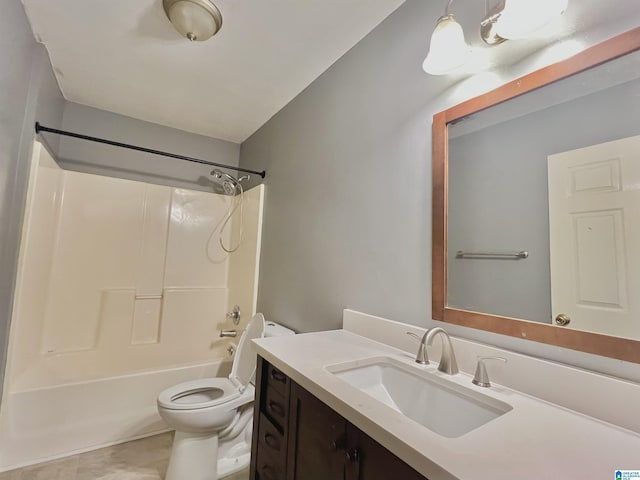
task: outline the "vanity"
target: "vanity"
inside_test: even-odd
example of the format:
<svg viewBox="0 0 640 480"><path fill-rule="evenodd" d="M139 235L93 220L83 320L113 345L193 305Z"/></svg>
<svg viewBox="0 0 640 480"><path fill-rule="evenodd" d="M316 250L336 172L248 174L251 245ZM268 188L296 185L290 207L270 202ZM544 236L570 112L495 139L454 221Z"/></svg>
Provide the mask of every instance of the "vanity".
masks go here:
<svg viewBox="0 0 640 480"><path fill-rule="evenodd" d="M463 372L450 376L438 371L435 364L423 366L415 363L415 354L373 340L347 330L337 330L253 341L260 359L256 383L256 409L251 471L251 480L375 480L379 479L480 480L537 480L543 478L570 478L593 479L613 478L615 469L637 469L640 462L640 435L497 384L486 389L472 384L473 375ZM423 380L437 387L440 393L450 393L443 403L438 394L427 404L417 386ZM377 390L382 387L393 395L394 381L408 394L391 405ZM415 412L428 412L435 409L441 411L436 424L415 416ZM381 381L377 386L368 369L379 370ZM414 388L407 389L402 375L413 377ZM455 401L468 402L456 413ZM469 414L470 405L479 410ZM390 369L386 379L384 369ZM462 419L466 412L471 418Z"/></svg>

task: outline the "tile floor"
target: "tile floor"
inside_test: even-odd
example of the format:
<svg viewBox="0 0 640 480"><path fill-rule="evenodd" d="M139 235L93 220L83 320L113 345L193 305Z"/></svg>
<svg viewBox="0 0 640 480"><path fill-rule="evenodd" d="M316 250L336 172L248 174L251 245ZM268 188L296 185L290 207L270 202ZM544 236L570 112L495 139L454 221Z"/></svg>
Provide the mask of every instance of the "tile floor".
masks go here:
<svg viewBox="0 0 640 480"><path fill-rule="evenodd" d="M172 432L89 452L54 461L7 472L0 473L0 480L163 480L170 453L172 438ZM249 480L248 470L225 478L225 480Z"/></svg>

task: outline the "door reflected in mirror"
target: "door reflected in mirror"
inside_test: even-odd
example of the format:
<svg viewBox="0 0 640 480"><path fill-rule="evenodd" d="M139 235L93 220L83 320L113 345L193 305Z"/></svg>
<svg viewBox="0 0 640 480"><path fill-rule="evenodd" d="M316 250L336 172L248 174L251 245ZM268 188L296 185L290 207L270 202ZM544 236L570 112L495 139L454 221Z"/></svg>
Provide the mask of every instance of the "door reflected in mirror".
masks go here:
<svg viewBox="0 0 640 480"><path fill-rule="evenodd" d="M640 135L551 155L548 160L550 243L551 303L552 315L556 325L568 320L572 328L631 338L640 338L640 297L633 292L640 292ZM558 319L557 315L566 315L565 319Z"/></svg>

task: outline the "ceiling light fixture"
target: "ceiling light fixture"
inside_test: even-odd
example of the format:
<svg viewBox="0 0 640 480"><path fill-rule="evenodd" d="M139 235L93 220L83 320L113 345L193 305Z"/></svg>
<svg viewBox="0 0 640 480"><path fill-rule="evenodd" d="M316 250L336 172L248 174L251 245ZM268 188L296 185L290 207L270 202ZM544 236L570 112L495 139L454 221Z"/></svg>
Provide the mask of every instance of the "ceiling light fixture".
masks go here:
<svg viewBox="0 0 640 480"><path fill-rule="evenodd" d="M222 25L222 16L218 8L210 0L163 0L163 7L168 18L179 33L191 41L206 41L217 33L220 29Z"/></svg>
<svg viewBox="0 0 640 480"><path fill-rule="evenodd" d="M439 18L431 37L429 52L423 63L423 69L426 73L434 75L443 75L449 73L463 65L468 60L471 50L469 46L465 41L463 29L460 25L449 12L453 0L449 0L443 16Z"/></svg>

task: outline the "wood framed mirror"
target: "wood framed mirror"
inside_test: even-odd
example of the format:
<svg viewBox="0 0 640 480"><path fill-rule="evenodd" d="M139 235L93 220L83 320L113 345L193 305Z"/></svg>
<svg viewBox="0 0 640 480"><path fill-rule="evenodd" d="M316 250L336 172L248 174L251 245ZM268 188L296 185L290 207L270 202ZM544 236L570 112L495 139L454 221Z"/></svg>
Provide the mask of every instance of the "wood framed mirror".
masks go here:
<svg viewBox="0 0 640 480"><path fill-rule="evenodd" d="M610 255L597 253L590 249L593 243L580 237L581 228L590 235L604 225L609 220L591 224L573 214L573 232L580 241L580 252L569 255L560 255L551 244L553 216L550 197L543 199L549 210L539 215L527 213L526 209L510 213L512 219L519 218L515 229L540 217L547 226L536 228L547 236L529 251L527 245L509 245L512 257L501 257L507 246L482 245L481 234L470 231L458 236L467 239L477 240L476 244L463 247L452 241L450 227L463 224L452 212L458 212L475 204L474 196L460 202L459 191L467 192L470 185L483 183L487 178L504 177L509 178L508 169L503 166L499 173L483 173L466 179L466 183L453 181L452 172L459 172L467 168L463 163L452 169L452 126L476 123L476 118L489 112L484 123L501 135L499 142L485 137L482 142L495 152L508 152L509 148L506 143L515 136L505 130L525 115L517 110L505 115L505 108L510 102L535 105L536 110L546 109L557 118L562 116L550 110L566 100L561 92L570 92L571 100L580 100L572 95L576 85L586 86L588 96L598 89L591 84L606 75L617 79L618 74L609 67L616 62L627 62L623 69L629 77L612 83L633 87L635 92L640 92L640 27L639 27L583 51L572 57L534 72L504 85L490 92L457 105L435 115L433 121L433 221L432 266L432 314L434 319L450 323L632 362L640 363L640 311L631 311L630 303L640 305L640 291L635 289L635 272L625 271L638 263L638 278L640 278L640 249L637 260L629 260L615 252L624 250L629 256L634 242L622 234L618 242L614 239L610 241ZM547 278L529 283L541 287L540 297L530 294L533 290L529 285L519 286L509 279L503 288L513 304L529 303L531 307L548 302L539 318L534 318L537 314L493 307L493 302L500 303L500 293L488 290L484 297L467 302L451 292L476 274L476 283L467 285L467 291L481 290L488 285L499 284L502 280L500 272L509 269L514 278L530 278L524 266L544 265L555 258L567 258L574 275L586 293L574 292L575 299L604 316L609 311L630 311L638 327L638 335L588 327L577 329L571 325L559 326L563 319L558 311L553 311L551 297L559 296L551 291L550 284L561 284L561 280L549 278L552 267L541 268ZM591 186L602 191L606 182L615 183L620 191L625 190L625 180L615 180L622 175L621 170L630 169L616 161L617 167L609 167L598 161L591 161L589 171L582 180L573 180L574 184ZM637 133L622 132L616 135L626 138L635 134L640 141L640 93L628 98L637 104L616 111L585 114L581 111L582 118L590 118L604 126L621 113L629 113L638 127ZM536 187L538 192L543 191L545 195L552 190L548 169L553 161L551 157L559 152L550 148L540 159L539 175L544 183ZM593 134L586 143L570 144L565 142L567 136L563 134L560 151L572 151L600 142L598 134ZM498 187L477 194L477 199L489 191L495 193L495 204L510 204L513 198ZM475 166L484 166L485 159L479 153L483 148L473 147L470 151L475 152L470 160ZM471 214L472 221L487 229L499 231L500 228ZM597 273L598 281L578 278L580 274L590 269ZM591 287L584 282L607 286L607 292L587 292ZM456 256L456 251L465 249L480 255L464 261L464 254ZM616 230L619 218L624 218L624 211L617 215L607 215L612 222L610 228ZM471 132L477 136L482 127L476 126L455 134L459 137ZM519 174L530 184L536 175L523 171ZM549 96L548 105L538 105L551 88L556 90ZM581 262L585 259L598 259L599 263L585 267ZM584 133L589 129L577 121L573 128ZM640 190L640 181L629 185L629 190ZM487 266L492 266L491 274L479 275ZM634 164L640 170L640 147ZM602 239L614 238L607 231L602 230ZM524 301L517 301L518 294L525 294ZM527 250L526 257L513 255ZM519 152L530 149L522 143ZM516 161L512 151L509 166ZM606 171L606 181L597 176ZM484 300L489 306L484 309L479 306ZM576 78L574 85L562 83ZM640 224L640 217L630 222ZM609 213L618 208L608 206ZM460 264L471 273L465 274ZM452 271L458 276L454 282ZM505 235L493 235L503 239ZM535 95L527 100L527 95ZM583 269L577 274L578 267Z"/></svg>

